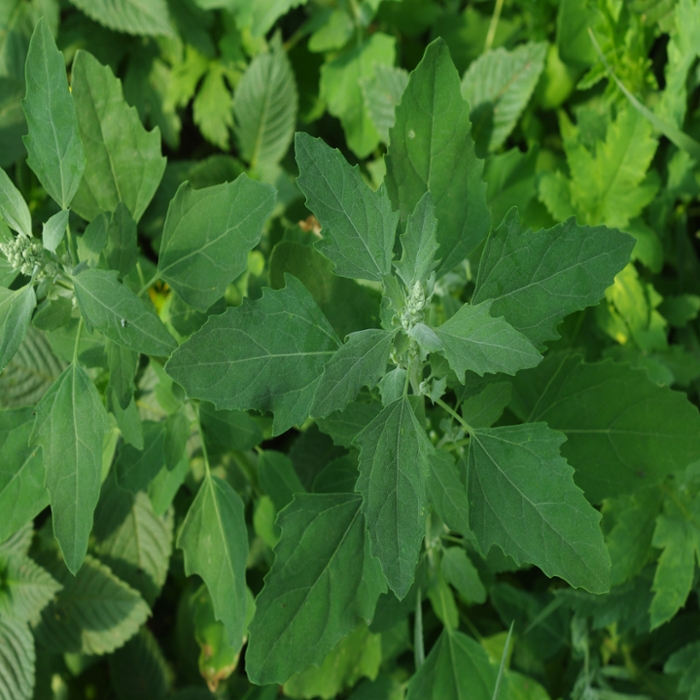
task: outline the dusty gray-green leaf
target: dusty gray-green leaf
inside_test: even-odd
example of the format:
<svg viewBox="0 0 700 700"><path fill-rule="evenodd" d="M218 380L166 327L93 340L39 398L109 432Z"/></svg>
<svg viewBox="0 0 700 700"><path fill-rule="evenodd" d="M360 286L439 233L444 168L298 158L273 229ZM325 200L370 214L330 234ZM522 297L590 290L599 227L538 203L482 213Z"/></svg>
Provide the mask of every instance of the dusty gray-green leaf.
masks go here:
<svg viewBox="0 0 700 700"><path fill-rule="evenodd" d="M260 239L263 225L272 213L276 195L273 187L253 180L242 174L233 182L195 190L187 183L182 184L169 206L161 241L158 268L159 277L170 285L186 303L201 311L205 311L224 294L227 286L246 269L249 251L256 246Z"/></svg>
<svg viewBox="0 0 700 700"><path fill-rule="evenodd" d="M7 225L14 230L30 238L32 234L31 216L27 204L19 191L4 170L0 168L0 215Z"/></svg>
<svg viewBox="0 0 700 700"><path fill-rule="evenodd" d="M0 621L0 700L32 700L35 682L35 650L33 636L28 624L17 620L3 617Z"/></svg>
<svg viewBox="0 0 700 700"><path fill-rule="evenodd" d="M25 65L26 95L21 104L27 121L28 135L23 138L28 154L27 162L51 197L64 209L68 207L79 186L86 164L84 151L80 136L75 106L68 85L64 57L57 47L46 19L42 17L36 25L30 43Z"/></svg>
<svg viewBox="0 0 700 700"><path fill-rule="evenodd" d="M168 18L168 8L166 0L69 0L73 5L77 7L92 19L114 31L137 35L157 36L164 35L173 36L173 30Z"/></svg>
<svg viewBox="0 0 700 700"><path fill-rule="evenodd" d="M408 217L405 231L401 236L402 255L400 261L394 263L395 268L409 291L413 289L416 282L425 283L438 262L436 255L438 249L437 236L438 221L435 216L435 210L431 193L427 191L419 200L414 210Z"/></svg>
<svg viewBox="0 0 700 700"><path fill-rule="evenodd" d="M36 306L36 296L33 286L29 284L16 291L11 291L0 287L0 372L2 372L14 356L24 339L33 311Z"/></svg>

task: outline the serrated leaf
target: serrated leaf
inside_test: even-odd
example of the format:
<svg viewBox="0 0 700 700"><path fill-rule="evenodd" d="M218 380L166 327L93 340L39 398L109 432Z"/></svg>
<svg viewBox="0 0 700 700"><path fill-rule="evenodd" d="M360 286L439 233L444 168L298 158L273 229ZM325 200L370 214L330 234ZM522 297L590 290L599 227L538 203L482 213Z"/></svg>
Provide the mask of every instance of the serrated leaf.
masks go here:
<svg viewBox="0 0 700 700"><path fill-rule="evenodd" d="M327 653L361 621L367 622L371 619L378 597L385 589L379 566L370 554L361 507L362 498L355 494L297 494L290 505L281 512L277 522L283 533L275 549L275 561L256 602L256 614L250 626L250 638L246 656L246 670L251 681L257 684L285 682L300 668L321 664Z"/></svg>
<svg viewBox="0 0 700 700"><path fill-rule="evenodd" d="M27 623L3 617L0 621L0 700L30 700L33 696L35 681L35 657L34 639Z"/></svg>
<svg viewBox="0 0 700 700"><path fill-rule="evenodd" d="M75 576L83 562L93 521L93 513L99 497L102 468L102 449L103 437L108 428L107 414L93 382L80 365L70 364L35 407L36 418L31 437L32 443L41 445L46 473L46 486L50 495L54 534L57 539L67 567Z"/></svg>
<svg viewBox="0 0 700 700"><path fill-rule="evenodd" d="M54 595L62 587L46 571L26 555L0 553L0 617L6 618L13 618L22 622L30 622L35 620L43 608L50 602Z"/></svg>
<svg viewBox="0 0 700 700"><path fill-rule="evenodd" d="M435 257L438 250L437 235L438 222L435 216L435 210L431 193L427 191L417 203L414 211L408 216L405 232L400 236L402 252L401 260L393 264L409 292L417 282L426 283L432 271L439 262Z"/></svg>
<svg viewBox="0 0 700 700"><path fill-rule="evenodd" d="M32 238L32 232L31 217L28 206L23 197L17 188L4 170L0 167L0 215L6 224L11 228L29 238Z"/></svg>
<svg viewBox="0 0 700 700"><path fill-rule="evenodd" d="M183 183L170 203L161 241L158 268L158 276L170 285L186 303L201 311L207 311L224 293L228 285L247 268L248 252L259 242L264 224L271 214L275 200L275 191L271 186L254 181L243 174L233 182L195 190L187 183Z"/></svg>
<svg viewBox="0 0 700 700"><path fill-rule="evenodd" d="M379 281L390 272L398 217L393 211L384 186L374 193L361 178L358 165L351 168L338 149L332 149L321 140L300 132L295 137L296 158L300 173L297 183L306 197L307 206L315 215L322 225L322 239L317 245L318 249L335 263L334 273L344 277Z"/></svg>
<svg viewBox="0 0 700 700"><path fill-rule="evenodd" d="M271 51L259 54L252 60L236 88L234 107L235 133L241 149L241 155L250 165L251 169L264 171L277 164L287 152L293 137L298 105L296 83L289 59L281 46L274 46Z"/></svg>
<svg viewBox="0 0 700 700"><path fill-rule="evenodd" d="M159 129L147 132L142 125L135 108L128 106L123 97L121 81L115 77L109 67L103 66L89 53L78 51L72 66L72 93L77 112L81 139L85 149L86 165L84 176L72 202L72 208L81 216L90 221L102 212L113 212L120 201L125 204L134 220L138 222L153 197L163 175L166 160L161 154Z"/></svg>
<svg viewBox="0 0 700 700"><path fill-rule="evenodd" d="M495 544L519 564L526 562L537 564L547 576L559 576L575 587L582 587L594 593L604 593L610 589L610 560L599 525L601 516L587 501L573 480L573 470L560 455L559 448L565 438L541 423L474 430L471 435L467 472L471 527L484 554Z"/></svg>
<svg viewBox="0 0 700 700"><path fill-rule="evenodd" d="M178 344L167 330L153 309L140 300L135 293L118 281L117 272L113 270L88 269L73 278L74 289L80 310L89 332L96 328L112 341L130 350L156 356L169 356Z"/></svg>
<svg viewBox="0 0 700 700"><path fill-rule="evenodd" d="M29 284L16 291L11 291L0 287L0 372L2 372L14 356L24 339L33 311L36 306L36 296L33 286Z"/></svg>
<svg viewBox="0 0 700 700"><path fill-rule="evenodd" d="M689 403L685 394L659 386L650 381L645 371L609 361L587 364L577 355L558 354L549 356L538 368L524 372L515 379L511 407L520 418L527 421L546 421L551 428L566 433L567 439L561 452L576 470L575 480L594 504L605 498L633 492L660 482L669 473L679 471L700 458L700 446L696 437L700 432L700 415L696 407Z"/></svg>
<svg viewBox="0 0 700 700"><path fill-rule="evenodd" d="M360 474L355 489L364 495L363 506L373 553L379 560L389 585L399 599L404 598L413 581L422 540L425 535L425 524L427 512L426 482L429 470L429 460L435 451L414 413L408 398L404 397L388 406L355 438L354 443L360 449L359 468Z"/></svg>
<svg viewBox="0 0 700 700"><path fill-rule="evenodd" d="M555 327L568 314L596 303L603 297L605 289L613 282L614 275L626 266L634 244L634 238L614 229L578 226L575 220L571 219L550 229L530 230L522 231L517 211L513 209L506 216L502 224L491 233L481 256L475 292L472 298L473 305L493 298L492 315L501 316L538 345L559 337Z"/></svg>
<svg viewBox="0 0 700 700"><path fill-rule="evenodd" d="M242 646L246 622L246 590L245 573L248 550L248 537L244 514L244 503L228 483L215 476L206 476L188 512L177 540L177 547L183 550L187 575L198 574L206 584L213 602L216 618L224 623L230 644L238 649Z"/></svg>
<svg viewBox="0 0 700 700"><path fill-rule="evenodd" d="M19 554L24 555L28 554L30 548L33 540L34 533L33 522L27 522L24 526L20 526L10 537L0 541L0 554Z"/></svg>
<svg viewBox="0 0 700 700"><path fill-rule="evenodd" d="M460 381L464 382L465 372L472 371L481 376L486 373L503 373L514 375L519 370L536 366L541 361L542 356L524 334L515 329L504 318L492 316L492 302L489 300L476 305L465 304L443 324L433 330L442 343L442 351Z"/></svg>
<svg viewBox="0 0 700 700"><path fill-rule="evenodd" d="M689 700L697 700L700 693L700 642L696 641L685 646L671 655L666 662L664 666L664 674L677 674L681 676L678 682L678 690L683 691L690 691L688 696Z"/></svg>
<svg viewBox="0 0 700 700"><path fill-rule="evenodd" d="M51 651L61 653L106 654L120 647L135 634L150 614L149 608L139 593L117 578L109 568L88 555L75 577L59 562L48 569L63 587L52 603L43 610L41 621L35 631L38 642Z"/></svg>
<svg viewBox="0 0 700 700"><path fill-rule="evenodd" d="M548 46L546 42L529 42L509 51L502 47L486 52L471 64L461 80L462 95L471 107L472 132L478 149L484 155L501 147L516 125L517 121L533 93L543 69Z"/></svg>
<svg viewBox="0 0 700 700"><path fill-rule="evenodd" d="M128 444L122 445L116 458L114 466L115 479L119 487L134 494L146 488L150 482L166 464L165 449L165 422L143 421L143 449L139 450L135 446Z"/></svg>
<svg viewBox="0 0 700 700"><path fill-rule="evenodd" d="M203 81L193 102L193 118L205 139L225 151L229 151L230 130L234 125L232 96L225 78L225 68L219 61L210 62Z"/></svg>
<svg viewBox="0 0 700 700"><path fill-rule="evenodd" d="M306 4L307 0L246 0L238 4L238 20L241 26L249 27L252 35L256 37L264 36L273 26L278 18L286 14L295 7Z"/></svg>
<svg viewBox="0 0 700 700"><path fill-rule="evenodd" d="M168 19L168 7L165 0L69 0L72 4L84 12L87 16L114 31L136 35L159 36L165 35L172 36L173 30Z"/></svg>
<svg viewBox="0 0 700 700"><path fill-rule="evenodd" d="M64 209L68 207L79 186L86 164L85 156L80 136L75 106L69 90L63 54L58 49L46 19L42 17L36 25L30 43L25 65L26 95L21 104L27 121L28 133L23 139L28 155L27 162L51 197Z"/></svg>
<svg viewBox="0 0 700 700"><path fill-rule="evenodd" d="M264 290L262 297L256 301L244 300L242 305L210 318L203 328L182 344L166 364L167 373L184 387L189 397L205 399L220 409L250 409L274 412L273 434L280 434L293 425L302 423L308 417L325 364L340 345L336 335L305 287L293 277L286 275L287 286L278 291Z"/></svg>
<svg viewBox="0 0 700 700"><path fill-rule="evenodd" d="M401 68L380 63L375 65L373 76L360 79L363 97L371 120L384 143L389 143L389 131L394 126L396 106L400 103L402 95L408 83L408 72ZM346 17L345 13L341 14Z"/></svg>
<svg viewBox="0 0 700 700"><path fill-rule="evenodd" d="M445 43L439 39L429 45L419 65L411 75L400 104L396 109L396 122L390 133L390 147L385 159L387 170L386 181L388 192L403 221L410 215L425 192L431 191L439 224L437 236L441 261L438 274L446 273L475 250L487 235L490 227L490 216L486 198L486 185L482 180L483 162L476 157L469 118L469 108L462 98L459 78Z"/></svg>
<svg viewBox="0 0 700 700"><path fill-rule="evenodd" d="M461 534L466 538L473 538L469 523L469 501L467 495L467 489L461 481L453 459L450 454L442 450L437 450L430 460L430 469L427 481L427 491L429 499L440 519L451 529Z"/></svg>
<svg viewBox="0 0 700 700"><path fill-rule="evenodd" d="M370 329L350 334L345 344L339 348L326 365L317 390L311 413L314 417L325 417L337 410L343 410L350 401L354 400L363 386L373 388L385 373L394 336L393 332L376 329Z"/></svg>
<svg viewBox="0 0 700 700"><path fill-rule="evenodd" d="M337 411L324 418L316 421L320 429L331 437L335 444L349 449L352 445L355 437L382 411L382 405L378 402L369 403L353 402L346 407L342 412Z"/></svg>

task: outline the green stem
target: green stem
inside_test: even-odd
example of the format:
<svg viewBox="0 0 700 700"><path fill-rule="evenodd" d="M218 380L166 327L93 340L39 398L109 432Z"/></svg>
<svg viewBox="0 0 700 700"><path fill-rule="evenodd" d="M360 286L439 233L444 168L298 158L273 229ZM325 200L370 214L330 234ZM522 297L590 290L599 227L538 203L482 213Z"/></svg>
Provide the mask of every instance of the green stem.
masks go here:
<svg viewBox="0 0 700 700"><path fill-rule="evenodd" d="M194 413L201 442L202 451L205 468L206 477L211 478L211 472L206 445L205 438L201 423L199 411L199 406L193 402L191 403Z"/></svg>
<svg viewBox="0 0 700 700"><path fill-rule="evenodd" d="M155 274L149 281L143 285L143 287L139 290L138 295L140 298L159 278L158 274Z"/></svg>
<svg viewBox="0 0 700 700"><path fill-rule="evenodd" d="M66 232L68 248L68 251L72 259L73 265L77 265L78 261L77 247L77 243L71 232L70 225L71 224L67 223L66 228Z"/></svg>
<svg viewBox="0 0 700 700"><path fill-rule="evenodd" d="M496 3L486 38L483 53L487 53L490 50L494 40L502 9L504 4L504 0L496 0Z"/></svg>
<svg viewBox="0 0 700 700"><path fill-rule="evenodd" d="M464 427L469 433L473 432L471 426L455 411L447 404L441 399L438 399L434 402L439 405Z"/></svg>
<svg viewBox="0 0 700 700"><path fill-rule="evenodd" d="M76 364L77 362L81 333L83 325L83 320L82 315L79 320L74 347L73 358L72 363Z"/></svg>

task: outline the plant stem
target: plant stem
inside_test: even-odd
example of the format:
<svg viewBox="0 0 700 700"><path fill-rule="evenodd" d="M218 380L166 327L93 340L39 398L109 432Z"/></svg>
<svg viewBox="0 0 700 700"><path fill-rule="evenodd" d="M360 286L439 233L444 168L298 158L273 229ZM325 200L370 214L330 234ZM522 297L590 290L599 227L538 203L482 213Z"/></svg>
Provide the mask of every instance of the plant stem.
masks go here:
<svg viewBox="0 0 700 700"><path fill-rule="evenodd" d="M138 295L140 298L159 278L157 274L156 273L149 281L143 285L143 287L139 290Z"/></svg>
<svg viewBox="0 0 700 700"><path fill-rule="evenodd" d="M504 0L496 0L496 3L486 38L483 53L486 53L490 50L494 40L504 2Z"/></svg>
<svg viewBox="0 0 700 700"><path fill-rule="evenodd" d="M78 353L81 334L82 329L83 325L83 320L82 315L79 320L74 347L73 358L72 360L73 364L77 364Z"/></svg>
<svg viewBox="0 0 700 700"><path fill-rule="evenodd" d="M199 405L192 402L191 403L197 424L198 431L200 436L203 457L205 468L206 477L211 478L211 473L205 439L201 423L199 409Z"/></svg>
<svg viewBox="0 0 700 700"><path fill-rule="evenodd" d="M434 402L439 405L446 411L464 427L469 433L473 432L471 426L467 423L464 420L459 414L441 399L438 399Z"/></svg>

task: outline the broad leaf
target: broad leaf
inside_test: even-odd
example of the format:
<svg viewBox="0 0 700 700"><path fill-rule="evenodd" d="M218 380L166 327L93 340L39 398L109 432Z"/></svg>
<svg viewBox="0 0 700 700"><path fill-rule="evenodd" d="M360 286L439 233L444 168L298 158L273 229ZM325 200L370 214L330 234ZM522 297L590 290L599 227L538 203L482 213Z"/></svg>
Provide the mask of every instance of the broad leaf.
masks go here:
<svg viewBox="0 0 700 700"><path fill-rule="evenodd" d="M429 460L435 451L417 419L408 398L404 397L385 408L355 439L354 444L360 448L359 470L360 475L355 488L363 495L363 506L373 553L379 560L389 585L399 599L404 598L412 584L422 540L425 535L425 522L427 510L426 481L429 471Z"/></svg>
<svg viewBox="0 0 700 700"><path fill-rule="evenodd" d="M461 534L467 538L473 538L469 523L469 502L465 485L460 480L460 476L449 453L439 449L430 460L430 470L427 482L427 490L429 499L440 519L451 529Z"/></svg>
<svg viewBox="0 0 700 700"><path fill-rule="evenodd" d="M0 620L0 700L32 700L35 682L35 663L36 659L33 636L28 624L20 621L2 616Z"/></svg>
<svg viewBox="0 0 700 700"><path fill-rule="evenodd" d="M32 237L32 233L31 216L27 204L19 191L3 169L0 168L0 215L6 224L14 230L30 238Z"/></svg>
<svg viewBox="0 0 700 700"><path fill-rule="evenodd" d="M245 573L248 550L248 536L244 515L244 505L239 496L228 483L215 476L206 476L188 512L178 538L177 545L184 552L186 575L198 574L206 584L213 602L216 618L224 623L230 644L239 649L243 642L246 623L246 594Z"/></svg>
<svg viewBox="0 0 700 700"><path fill-rule="evenodd" d="M276 199L273 187L252 180L243 174L233 182L195 190L187 183L183 183L170 203L161 241L158 268L158 276L170 285L186 303L201 311L207 311L224 293L228 285L246 269L249 251L256 246L260 239L263 225L271 214Z"/></svg>
<svg viewBox="0 0 700 700"><path fill-rule="evenodd" d="M80 568L86 552L93 521L93 513L99 497L102 467L102 449L103 437L108 428L107 414L93 382L80 365L70 364L35 407L36 417L31 440L43 447L43 459L46 471L46 483L50 496L54 534L57 539L67 567L74 576Z"/></svg>
<svg viewBox="0 0 700 700"><path fill-rule="evenodd" d="M575 480L592 503L599 503L604 498L632 492L658 483L669 473L679 471L700 458L700 446L697 437L700 432L700 415L684 394L657 385L650 381L645 371L608 361L585 365L579 355L551 355L536 369L524 372L515 379L512 407L520 418L529 422L546 421L551 428L566 433L567 439L561 452L576 470Z"/></svg>
<svg viewBox="0 0 700 700"><path fill-rule="evenodd" d="M72 4L81 10L92 19L113 30L130 34L155 36L162 35L173 35L173 30L168 19L168 9L166 0L69 0Z"/></svg>
<svg viewBox="0 0 700 700"><path fill-rule="evenodd" d="M337 149L332 149L319 139L315 139L304 133L298 133L295 138L296 158L300 173L297 183L306 197L307 206L315 215L322 225L322 239L316 246L335 263L335 274L345 277L379 281L390 272L398 217L393 211L384 186L374 193L362 179L358 166L351 167Z"/></svg>
<svg viewBox="0 0 700 700"><path fill-rule="evenodd" d="M97 328L109 339L125 348L153 356L169 356L177 346L177 342L169 333L158 317L153 308L148 306L127 287L118 281L117 272L94 269L85 271L73 278L76 297L88 331Z"/></svg>
<svg viewBox="0 0 700 700"><path fill-rule="evenodd" d="M472 300L473 305L493 298L492 315L501 316L538 345L559 337L555 327L566 315L596 303L603 297L605 289L613 282L614 277L627 263L635 241L630 235L602 227L580 227L571 219L550 229L530 230L522 231L516 209L510 211L499 228L491 232L481 257L475 291Z"/></svg>
<svg viewBox="0 0 700 700"><path fill-rule="evenodd" d="M435 217L435 210L431 193L427 191L416 205L415 209L408 217L405 232L400 236L402 252L401 260L393 264L409 292L417 282L426 283L432 271L437 265L436 254L438 249L437 234L438 223Z"/></svg>
<svg viewBox="0 0 700 700"><path fill-rule="evenodd" d="M471 527L484 554L495 544L519 564L527 562L536 564L549 576L559 576L575 587L582 587L594 593L604 593L610 589L610 560L599 525L601 516L587 501L573 480L573 470L559 454L559 447L565 438L541 423L476 430L472 433L469 451L467 480L469 494Z"/></svg>
<svg viewBox="0 0 700 700"><path fill-rule="evenodd" d="M486 200L486 185L482 182L483 162L476 157L469 118L469 108L462 98L459 78L445 43L440 38L428 46L422 60L411 75L400 104L396 109L396 122L390 133L390 146L386 159L386 184L394 206L398 208L402 221L406 221L426 191L431 191L439 224L438 235L440 264L439 273L446 273L475 250L487 235L490 225L490 216Z"/></svg>
<svg viewBox="0 0 700 700"><path fill-rule="evenodd" d="M442 352L462 383L467 370L482 376L486 373L503 373L514 375L519 370L536 366L543 358L527 337L517 330L501 317L495 318L491 315L492 301L488 301L475 305L465 304L442 325L434 330L442 345Z"/></svg>
<svg viewBox="0 0 700 700"><path fill-rule="evenodd" d="M14 356L24 339L33 311L36 306L36 296L33 286L29 284L16 291L11 291L0 287L0 372L2 372Z"/></svg>
<svg viewBox="0 0 700 700"><path fill-rule="evenodd" d="M240 307L230 308L223 314L211 317L201 329L175 351L166 365L167 373L184 387L189 396L210 401L219 409L251 409L274 412L273 434L280 434L293 425L302 423L308 417L325 364L339 347L339 340L305 287L293 277L286 275L287 286L279 291L265 290L262 297L255 301L245 300Z"/></svg>
<svg viewBox="0 0 700 700"><path fill-rule="evenodd" d="M36 25L29 47L25 67L27 90L22 106L28 124L28 135L23 138L28 154L27 162L51 197L64 209L68 207L80 184L86 162L79 131L75 106L69 90L63 54L58 50L46 19L42 18Z"/></svg>
<svg viewBox="0 0 700 700"><path fill-rule="evenodd" d="M102 65L89 53L78 51L72 66L72 94L76 107L81 138L85 150L86 166L82 182L72 202L72 208L81 216L90 221L102 212L112 212L121 201L127 206L133 219L138 222L155 193L164 172L166 159L161 155L159 129L146 132L135 109L128 106L123 97L121 83L108 67Z"/></svg>
<svg viewBox="0 0 700 700"><path fill-rule="evenodd" d="M24 622L36 621L41 610L51 601L55 594L61 587L46 571L26 555L0 553L0 617L5 618L9 617Z"/></svg>
<svg viewBox="0 0 700 700"><path fill-rule="evenodd" d="M355 494L310 495L295 495L293 502L278 516L277 524L281 527L282 535L275 549L275 562L256 601L256 614L250 626L250 639L246 655L246 670L251 681L256 684L283 683L300 669L320 664L331 649L361 621L370 622L379 594L386 590L378 564L370 555L361 507L363 499Z"/></svg>
<svg viewBox="0 0 700 700"><path fill-rule="evenodd" d="M350 401L354 400L363 386L373 388L385 373L394 336L392 332L376 329L370 329L350 334L346 342L333 356L326 365L320 382L316 391L316 395L311 412L314 417L324 417L336 410L343 410Z"/></svg>

